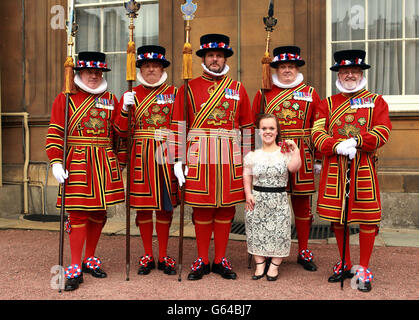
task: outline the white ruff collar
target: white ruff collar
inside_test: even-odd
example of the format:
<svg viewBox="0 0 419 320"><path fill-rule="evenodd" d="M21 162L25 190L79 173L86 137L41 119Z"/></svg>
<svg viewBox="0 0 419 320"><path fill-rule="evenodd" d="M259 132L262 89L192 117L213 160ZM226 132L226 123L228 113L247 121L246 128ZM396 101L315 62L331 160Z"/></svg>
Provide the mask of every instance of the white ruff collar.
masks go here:
<svg viewBox="0 0 419 320"><path fill-rule="evenodd" d="M137 79L143 86L153 88L158 87L162 84L167 80L167 73L164 71L159 81L153 84L148 83L142 76L141 73L141 71L138 71L137 74Z"/></svg>
<svg viewBox="0 0 419 320"><path fill-rule="evenodd" d="M226 63L224 67L224 68L220 73L216 73L212 71L211 71L206 67L204 63L201 63L201 65L206 73L210 74L211 75L216 77L220 77L223 76L229 72L229 67Z"/></svg>
<svg viewBox="0 0 419 320"><path fill-rule="evenodd" d="M89 87L85 84L82 81L78 73L77 73L74 78L74 82L79 88L88 93L96 95L96 94L100 94L104 93L107 89L107 81L103 78L102 77L102 81L98 88L94 89L93 89Z"/></svg>
<svg viewBox="0 0 419 320"><path fill-rule="evenodd" d="M365 87L367 83L367 81L365 77L363 77L358 86L355 88L351 90L346 89L344 88L339 80L340 79L336 79L336 86L339 91L343 93L354 93L359 91Z"/></svg>
<svg viewBox="0 0 419 320"><path fill-rule="evenodd" d="M296 79L292 83L288 84L284 84L280 82L276 73L272 75L272 80L273 84L280 88L285 89L293 88L299 85L299 84L303 82L304 78L304 77L302 73L298 73Z"/></svg>

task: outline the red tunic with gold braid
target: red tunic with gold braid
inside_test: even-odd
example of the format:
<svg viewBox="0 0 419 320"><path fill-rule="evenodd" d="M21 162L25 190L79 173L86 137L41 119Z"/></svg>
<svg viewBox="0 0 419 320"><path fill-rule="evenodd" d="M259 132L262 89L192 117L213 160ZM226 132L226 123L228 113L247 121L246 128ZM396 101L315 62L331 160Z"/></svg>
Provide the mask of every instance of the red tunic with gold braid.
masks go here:
<svg viewBox="0 0 419 320"><path fill-rule="evenodd" d="M178 203L177 190L177 181L172 169L173 159L168 159L168 145L169 131L174 102L177 90L174 86L170 86L166 84L163 84L156 88L148 88L141 85L134 88L135 93L135 108L132 108L132 127L131 132L133 141L130 156L131 175L130 182L130 207L145 210L164 210L164 196L174 206ZM127 136L128 126L128 113L123 111L123 97L120 102L121 113L116 120L116 127L122 136ZM126 160L121 157L122 161Z"/></svg>
<svg viewBox="0 0 419 320"><path fill-rule="evenodd" d="M250 151L250 138L254 120L248 95L242 84L226 76L215 78L204 73L201 77L189 81L188 102L188 108L187 163L189 171L186 178L185 193L185 203L195 207L230 207L244 201L242 149ZM179 90L176 98L173 116L172 129L174 133L175 151L175 161L182 161L182 152L185 152L185 135L181 136L185 132L184 111L184 85ZM244 134L239 133L241 128Z"/></svg>
<svg viewBox="0 0 419 320"><path fill-rule="evenodd" d="M355 136L358 140L357 153L351 164L350 190L348 212L348 223L379 224L381 217L381 208L380 195L376 170L375 166L377 149L383 146L388 140L392 126L389 117L388 105L381 96L372 93L366 90L361 90L350 98L342 94L337 94L322 101L316 113L312 135L315 146L323 156L323 166L319 186L319 195L317 205L317 210L320 217L330 221L343 223L345 194L346 172L348 161L347 157L336 154L336 146L342 141Z"/></svg>
<svg viewBox="0 0 419 320"><path fill-rule="evenodd" d="M106 91L104 93L95 95L80 91L69 98L68 120L67 155L66 166L70 176L66 181L66 198L65 207L69 210L100 210L124 201L124 187L118 160L113 150L112 143L115 133L113 125L115 117L119 113L117 100L114 95ZM66 96L61 92L56 98L52 106L51 117L46 142L46 152L49 158L51 165L58 162L63 163L64 128ZM57 201L57 207L61 207L61 184Z"/></svg>
<svg viewBox="0 0 419 320"><path fill-rule="evenodd" d="M293 88L284 89L274 85L271 90L265 92L265 96L264 113L268 113L275 114L279 120L280 126L281 139L289 139L294 140L300 150L301 158L303 162L301 168L295 173L290 173L290 176L287 188L287 192L296 195L309 195L315 193L314 175L313 171L314 161L314 149L311 138L311 130L314 120L314 110L320 102L320 98L314 88L302 83ZM253 102L253 112L256 114L260 113L261 107L261 91L258 91Z"/></svg>

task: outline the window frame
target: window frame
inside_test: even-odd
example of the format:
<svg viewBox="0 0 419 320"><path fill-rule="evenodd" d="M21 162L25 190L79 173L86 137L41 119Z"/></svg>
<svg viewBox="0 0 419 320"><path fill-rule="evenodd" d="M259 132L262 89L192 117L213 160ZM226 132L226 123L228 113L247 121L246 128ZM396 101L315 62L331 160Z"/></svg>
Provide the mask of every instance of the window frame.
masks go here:
<svg viewBox="0 0 419 320"><path fill-rule="evenodd" d="M406 112L419 111L419 94L413 95L405 95L406 85L406 41L419 41L419 37L413 38L406 38L406 0L402 0L402 34L401 38L391 39L368 39L368 0L365 0L365 9L364 13L365 25L365 40L346 40L332 41L332 0L326 0L326 96L332 96L332 74L330 70L330 64L333 60L332 48L333 44L346 43L363 43L367 44L372 42L391 41L400 41L402 44L402 95L383 95L383 97L389 106L389 110L395 112ZM368 79L368 70L363 71ZM368 52L366 49L366 61L368 61Z"/></svg>
<svg viewBox="0 0 419 320"><path fill-rule="evenodd" d="M126 1L114 1L98 0L95 2L91 3L79 4L75 3L74 7L76 12L77 9L92 8L98 8L100 11L100 52L103 52L107 54L122 54L127 52L125 51L104 51L104 23L104 9L108 7L116 7L119 5L123 7ZM136 2L138 2L142 5L146 3L149 4L159 3L159 0L140 0ZM74 45L74 52L77 51L75 43ZM74 1L77 2L77 0Z"/></svg>

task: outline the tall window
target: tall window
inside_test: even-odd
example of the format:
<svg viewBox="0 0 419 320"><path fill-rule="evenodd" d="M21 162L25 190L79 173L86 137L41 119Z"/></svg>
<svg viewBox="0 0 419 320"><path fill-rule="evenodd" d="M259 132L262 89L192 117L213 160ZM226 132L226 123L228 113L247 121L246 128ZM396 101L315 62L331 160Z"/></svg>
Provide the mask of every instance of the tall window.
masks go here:
<svg viewBox="0 0 419 320"><path fill-rule="evenodd" d="M327 0L328 25L327 36L328 49L327 66L334 65L333 52L345 49L362 49L367 52L366 61L372 67L364 73L368 79L367 90L385 95L390 102L403 101L419 111L419 58L419 0ZM336 73L328 71L328 95L338 92L335 86Z"/></svg>
<svg viewBox="0 0 419 320"><path fill-rule="evenodd" d="M76 21L79 26L79 30L76 37L76 44L75 49L76 53L84 51L100 51L106 54L107 62L111 71L103 74L108 82L109 90L120 98L123 92L127 90L126 73L126 55L127 45L129 38L129 21L124 4L127 0L123 1L109 0L76 0L75 4L76 12ZM159 6L157 1L146 0L140 1L141 5L138 17L134 20L135 26L134 34L136 47L144 45L151 45L158 44Z"/></svg>

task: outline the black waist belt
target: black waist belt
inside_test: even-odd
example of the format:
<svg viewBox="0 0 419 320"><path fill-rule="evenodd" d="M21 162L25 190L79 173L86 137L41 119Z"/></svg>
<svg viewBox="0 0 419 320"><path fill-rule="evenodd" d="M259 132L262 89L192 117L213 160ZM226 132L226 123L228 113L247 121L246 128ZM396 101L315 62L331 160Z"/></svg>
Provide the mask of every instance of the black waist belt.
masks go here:
<svg viewBox="0 0 419 320"><path fill-rule="evenodd" d="M286 191L286 187L269 187L253 186L253 189L260 192L264 192L279 193L284 192Z"/></svg>

